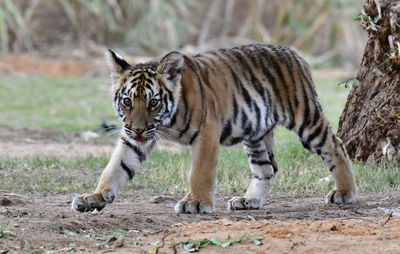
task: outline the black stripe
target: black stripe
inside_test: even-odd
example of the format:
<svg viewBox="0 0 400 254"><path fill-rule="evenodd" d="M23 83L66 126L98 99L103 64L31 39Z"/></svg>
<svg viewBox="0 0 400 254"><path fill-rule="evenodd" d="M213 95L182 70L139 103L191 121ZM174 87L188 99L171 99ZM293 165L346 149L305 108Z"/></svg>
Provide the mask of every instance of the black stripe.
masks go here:
<svg viewBox="0 0 400 254"><path fill-rule="evenodd" d="M295 79L293 73L293 65L291 56L292 57L296 57L293 50L289 50L286 52L288 53L283 55L286 57L283 57L286 68L291 80L293 91L295 95L297 94L297 87L295 84ZM299 102L297 97L298 96L294 96L294 104L295 108L298 108L299 104Z"/></svg>
<svg viewBox="0 0 400 254"><path fill-rule="evenodd" d="M317 106L315 105L313 106L315 107L314 110L315 110L314 113L314 117L312 123L312 125L316 125L318 121L320 118L320 112Z"/></svg>
<svg viewBox="0 0 400 254"><path fill-rule="evenodd" d="M241 79L237 77L235 73L232 72L232 75L234 75L234 79L237 84L238 90L241 91L241 95L242 94L247 106L249 107L250 111L252 111L252 105L253 105L251 97L249 93L245 87ZM236 52L232 51L231 50L230 54L226 54L226 58L227 57L233 62L235 62L239 64L243 67L245 68L246 66L249 67L244 63L244 59L241 57L237 57L236 54L237 56ZM250 73L248 72L243 71L243 68L239 68L238 72L239 71L241 71L242 75L245 76ZM250 79L247 77L245 77L245 79ZM233 56L236 56L236 58L231 57Z"/></svg>
<svg viewBox="0 0 400 254"><path fill-rule="evenodd" d="M127 86L123 86L125 87L122 87L121 91L121 95L123 95L125 92L127 88Z"/></svg>
<svg viewBox="0 0 400 254"><path fill-rule="evenodd" d="M276 167L275 167L274 163L270 164L272 165L274 171L274 175L278 172L278 168Z"/></svg>
<svg viewBox="0 0 400 254"><path fill-rule="evenodd" d="M258 160L252 159L250 162L251 164L256 165L272 165L272 163L268 160Z"/></svg>
<svg viewBox="0 0 400 254"><path fill-rule="evenodd" d="M262 133L262 135L258 137L256 136L251 138L257 138L250 141L252 143L257 143L264 139L266 135L268 135L273 129L274 125L273 124L272 128L271 128L267 131L264 133Z"/></svg>
<svg viewBox="0 0 400 254"><path fill-rule="evenodd" d="M245 129L246 124L247 126L248 117L245 112L243 108L241 112L242 112L241 116L242 114L241 123L241 128L244 129Z"/></svg>
<svg viewBox="0 0 400 254"><path fill-rule="evenodd" d="M260 58L259 61L261 69L265 77L268 79L270 86L272 86L273 91L276 99L279 101L282 108L282 112L284 112L283 103L282 96L281 98L280 92L277 86L276 81L273 75L270 73L269 68L269 63L267 57L268 59L269 52L266 50L264 50L262 55L260 54L257 55L258 58ZM265 65L265 63L268 63L268 66Z"/></svg>
<svg viewBox="0 0 400 254"><path fill-rule="evenodd" d="M135 174L133 170L130 170L128 166L122 161L121 160L121 165L122 169L124 169L128 175L130 181L131 179L132 181L132 179Z"/></svg>
<svg viewBox="0 0 400 254"><path fill-rule="evenodd" d="M229 70L234 81L234 83L236 87L237 91L240 91L240 81L239 83L238 78L235 73L231 67L231 65L225 61L224 56L226 57L226 55L223 55L217 54L221 52L210 52L210 53L218 58ZM220 49L219 51L221 51Z"/></svg>
<svg viewBox="0 0 400 254"><path fill-rule="evenodd" d="M189 118L184 120L186 120L186 123L184 129L181 130L179 136L180 139L189 129L191 124L192 118L192 113L194 112L190 111L189 116Z"/></svg>
<svg viewBox="0 0 400 254"><path fill-rule="evenodd" d="M309 110L308 98L304 87L302 87L303 93L303 97L305 106L303 116L303 121L299 129L298 136L299 134L300 138L303 138L304 129L308 126L310 122L309 120L310 108Z"/></svg>
<svg viewBox="0 0 400 254"><path fill-rule="evenodd" d="M306 126L308 126L310 121L309 119L310 115L310 111L309 104L308 105L309 99L307 93L303 79L305 79L306 82L306 77L305 77L300 63L297 58L294 58L298 68L299 68L300 75L304 78L302 79L300 77L300 81L303 95L304 108L304 112L303 117L304 117L303 122L299 129L298 135L302 138L303 133Z"/></svg>
<svg viewBox="0 0 400 254"><path fill-rule="evenodd" d="M211 63L211 68L214 70L214 67L212 67L213 66L219 67L219 63L214 61L214 59L212 57L208 56L206 56L206 59L210 61ZM228 87L228 83L226 79L226 76L224 75L220 76L222 77L224 85L224 87ZM215 54L210 54L213 56L215 56Z"/></svg>
<svg viewBox="0 0 400 254"><path fill-rule="evenodd" d="M163 113L161 114L160 119L163 120L169 115L170 111L168 108L168 96L167 93L163 99L164 103L164 107L165 109Z"/></svg>
<svg viewBox="0 0 400 254"><path fill-rule="evenodd" d="M224 49L221 49L217 51L219 52L209 52L218 58L229 70L231 74L231 76L233 80L238 93L240 93L242 94L245 101L250 110L252 110L252 101L250 96L248 92L244 87L240 79L236 74L231 67L231 65L225 61L224 57L226 57L230 58L229 55L228 55L224 53L228 50Z"/></svg>
<svg viewBox="0 0 400 254"><path fill-rule="evenodd" d="M315 146L318 148L320 148L325 145L327 139L328 133L329 126L328 128L328 125L325 129L321 140L320 143L319 143Z"/></svg>
<svg viewBox="0 0 400 254"><path fill-rule="evenodd" d="M255 132L259 132L260 131L261 119L261 114L260 109L256 104L254 101L253 105L255 110L256 116L256 123Z"/></svg>
<svg viewBox="0 0 400 254"><path fill-rule="evenodd" d="M191 138L189 143L191 146L196 139L199 133L199 129L198 132L197 130Z"/></svg>
<svg viewBox="0 0 400 254"><path fill-rule="evenodd" d="M179 107L177 107L177 108L168 126L168 127L172 127L176 122L178 113L179 113Z"/></svg>
<svg viewBox="0 0 400 254"><path fill-rule="evenodd" d="M184 107L182 108L184 109L184 113L183 116L184 114L183 120L184 118L184 122L186 122L186 120L188 117L189 112L188 109L187 99L184 93L182 93L182 97L181 101L183 102L183 106L181 106L180 108Z"/></svg>
<svg viewBox="0 0 400 254"><path fill-rule="evenodd" d="M238 113L238 106L235 95L233 93L233 99L232 97L233 105L233 121L235 124L237 119Z"/></svg>
<svg viewBox="0 0 400 254"><path fill-rule="evenodd" d="M287 126L288 129L291 130L295 127L295 125L294 114L290 114L292 115L289 115L290 122L289 123ZM291 108L290 111L292 111L291 113L293 113L293 110Z"/></svg>
<svg viewBox="0 0 400 254"><path fill-rule="evenodd" d="M119 102L120 96L118 92L114 94L113 101L116 105L117 102Z"/></svg>
<svg viewBox="0 0 400 254"><path fill-rule="evenodd" d="M260 143L253 143L250 141L251 142L247 141L246 140L245 146L252 149L256 149L260 147Z"/></svg>
<svg viewBox="0 0 400 254"><path fill-rule="evenodd" d="M192 63L192 59L191 59L185 55L184 54L184 59L185 63L193 72L196 76L197 78L197 82L199 87L200 93L200 97L202 104L202 116L200 124L201 125L203 124L206 118L207 114L206 99L204 91L203 84L201 77L200 77L198 68L196 68L196 65Z"/></svg>
<svg viewBox="0 0 400 254"><path fill-rule="evenodd" d="M310 135L308 137L306 141L307 143L311 143L314 139L320 135L323 128L323 123L321 123L319 127Z"/></svg>
<svg viewBox="0 0 400 254"><path fill-rule="evenodd" d="M210 82L210 70L212 70L212 68L205 62L198 58L196 58L196 61L194 61L201 75L203 70L205 73L205 80L204 84L211 89L214 94L216 94L216 93L213 86L212 82ZM204 65L204 68L201 67L201 65ZM203 78L203 75L202 76Z"/></svg>
<svg viewBox="0 0 400 254"><path fill-rule="evenodd" d="M253 62L254 67L258 65L254 65L254 61L251 57L251 56L253 52L245 52L244 49L241 49L241 52L236 51L235 50L233 55L237 58L242 65L246 72L242 71L242 72L250 75L249 79L251 83L256 91L261 97L264 103L266 103L265 92L265 90L262 85L260 81L256 76L253 71L254 68L250 68L248 62L245 57L240 53L242 53L246 54L247 58L252 64Z"/></svg>
<svg viewBox="0 0 400 254"><path fill-rule="evenodd" d="M310 150L310 144L302 141L302 144L305 149Z"/></svg>
<svg viewBox="0 0 400 254"><path fill-rule="evenodd" d="M245 87L244 87L242 83L241 84L241 91L244 99L246 103L246 104L250 110L251 112L252 110L252 105L253 105L251 97L249 94L249 93Z"/></svg>
<svg viewBox="0 0 400 254"><path fill-rule="evenodd" d="M226 138L230 136L232 132L232 129L231 120L228 120L224 126L221 134L220 141L218 142L223 143L226 139Z"/></svg>
<svg viewBox="0 0 400 254"><path fill-rule="evenodd" d="M248 136L252 134L252 130L251 126L247 126L244 130L242 136L244 136L244 137Z"/></svg>
<svg viewBox="0 0 400 254"><path fill-rule="evenodd" d="M334 165L329 168L330 172L331 172L337 167Z"/></svg>
<svg viewBox="0 0 400 254"><path fill-rule="evenodd" d="M140 162L143 162L144 158L145 160L145 155L141 150L140 152L139 148L133 145L125 139L124 138L120 138L123 140L124 144L131 148L134 153L138 156Z"/></svg>
<svg viewBox="0 0 400 254"><path fill-rule="evenodd" d="M244 139L241 137L233 137L230 141L230 145L234 145L242 141Z"/></svg>
<svg viewBox="0 0 400 254"><path fill-rule="evenodd" d="M273 64L271 64L272 68L274 68L276 73L277 73L281 83L280 83L285 90L287 95L287 101L289 113L289 117L290 121L288 125L287 126L288 129L293 129L294 125L293 116L294 118L294 113L291 99L288 85L285 80L282 71L282 69L279 63L276 58L276 56L280 57L279 56L278 52L284 49L281 47L276 47L274 46L269 48L271 48L274 54L265 54L265 57L267 57L267 62ZM285 117L285 122L286 120L286 116L285 111L281 112L283 113Z"/></svg>
<svg viewBox="0 0 400 254"><path fill-rule="evenodd" d="M251 151L247 152L248 157L260 157L258 156L263 155L267 152L266 151L264 148L263 150L259 150Z"/></svg>
<svg viewBox="0 0 400 254"><path fill-rule="evenodd" d="M273 152L268 152L268 156L271 161L274 157L275 157Z"/></svg>
<svg viewBox="0 0 400 254"><path fill-rule="evenodd" d="M265 180L269 180L274 176L270 177L264 177L264 178L257 176L259 175L253 174L253 178L254 178L261 181Z"/></svg>

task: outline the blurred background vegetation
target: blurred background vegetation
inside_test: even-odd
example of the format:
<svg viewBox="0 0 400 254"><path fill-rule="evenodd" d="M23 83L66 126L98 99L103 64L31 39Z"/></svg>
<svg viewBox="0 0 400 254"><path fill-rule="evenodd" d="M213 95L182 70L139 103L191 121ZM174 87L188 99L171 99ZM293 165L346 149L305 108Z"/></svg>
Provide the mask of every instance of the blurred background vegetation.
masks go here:
<svg viewBox="0 0 400 254"><path fill-rule="evenodd" d="M299 50L313 68L337 68L345 71L345 75L353 76L359 67L367 36L355 20L364 0L160 0L0 0L0 146L5 142L20 147L27 143L41 142L45 145L49 142L71 143L76 146L83 142L91 144L111 144L118 136L117 132L86 140L83 134L89 131L98 133L103 120L119 126L120 122L113 110L108 73L104 64L104 53L107 47L115 49L124 56L131 55L131 60L139 61L139 56L154 57L172 50L180 50L186 53L195 53L211 49L249 43L271 43L291 46ZM39 158L4 159L4 155L0 154L0 188L17 192L80 192L94 189L101 169L107 162L107 156L97 155L93 157L75 158L65 161L46 153ZM274 190L295 194L324 194L333 186L333 181L319 157L306 152L294 134L280 127L276 133L276 155L281 167ZM173 193L186 191L187 170L190 166L190 152L186 148L177 153L169 151L156 151L144 166L144 172L153 172L139 175L127 188ZM371 163L355 163L354 167L360 192L375 193L399 193L400 172L397 165ZM250 177L247 159L240 146L231 149L221 148L218 177L220 192L244 193ZM348 87L338 85L346 76L334 74L335 70L314 71L316 87L323 107L335 131L349 91ZM40 140L27 136L26 128L59 131L56 139ZM10 133L24 133L11 138L1 130L6 130ZM70 71L70 78L67 71L72 66L78 68ZM97 71L97 61L101 66Z"/></svg>
<svg viewBox="0 0 400 254"><path fill-rule="evenodd" d="M83 58L87 56L102 56L105 47L117 48L127 54L138 56L156 56L171 50L182 50L189 53L202 51L211 48L228 47L240 44L256 42L282 44L292 46L301 51L313 67L339 67L350 70L357 69L361 59L366 37L353 18L359 13L362 4L361 0L209 0L68 0L0 0L0 51L2 55L31 52L51 57L68 57Z"/></svg>

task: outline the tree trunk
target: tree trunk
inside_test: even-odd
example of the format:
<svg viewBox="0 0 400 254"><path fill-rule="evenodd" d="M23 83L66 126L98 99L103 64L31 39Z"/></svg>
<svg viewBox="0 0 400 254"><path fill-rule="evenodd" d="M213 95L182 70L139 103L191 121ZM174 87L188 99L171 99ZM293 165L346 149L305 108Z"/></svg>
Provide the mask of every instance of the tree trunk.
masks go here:
<svg viewBox="0 0 400 254"><path fill-rule="evenodd" d="M380 0L367 0L360 15L360 22L369 35L360 69L347 100L346 105L339 122L338 136L342 139L351 158L364 161L368 159L395 161L400 163L400 1Z"/></svg>

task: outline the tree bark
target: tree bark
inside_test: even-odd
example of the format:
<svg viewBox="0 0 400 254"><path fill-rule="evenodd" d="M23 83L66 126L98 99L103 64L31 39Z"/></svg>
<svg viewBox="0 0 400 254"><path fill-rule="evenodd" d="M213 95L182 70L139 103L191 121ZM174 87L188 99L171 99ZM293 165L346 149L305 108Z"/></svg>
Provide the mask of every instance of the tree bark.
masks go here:
<svg viewBox="0 0 400 254"><path fill-rule="evenodd" d="M360 15L360 22L369 35L360 69L347 100L346 106L340 118L338 136L342 139L351 158L364 161L369 159L400 162L400 1L380 0L367 0Z"/></svg>

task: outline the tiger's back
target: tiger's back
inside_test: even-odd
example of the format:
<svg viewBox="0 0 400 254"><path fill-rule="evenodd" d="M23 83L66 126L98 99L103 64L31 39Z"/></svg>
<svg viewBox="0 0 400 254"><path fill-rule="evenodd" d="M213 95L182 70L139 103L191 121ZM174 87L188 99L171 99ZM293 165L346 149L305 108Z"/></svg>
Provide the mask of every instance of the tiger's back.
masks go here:
<svg viewBox="0 0 400 254"><path fill-rule="evenodd" d="M182 102L179 107L180 111L184 111L183 115L169 127L174 128L174 124L184 129L176 128L180 135L173 135L179 141L186 144L191 144L196 140L194 136L201 127L201 122L210 114L220 119L222 125L220 143L224 145L233 145L244 140L250 141L259 139L278 124L283 125L291 130L302 130L302 137L306 125L315 125L318 120L323 120L319 114L321 110L314 88L310 71L308 64L292 49L282 46L256 44L232 48L215 50L193 56L185 56L185 64L182 74ZM324 120L324 127L321 133L326 130L327 124ZM195 118L193 114L201 114Z"/></svg>

